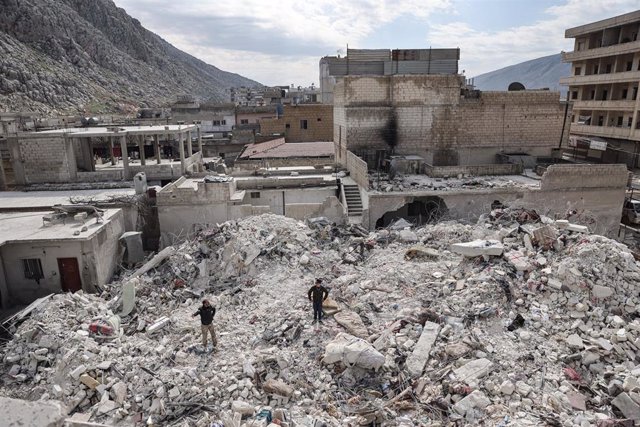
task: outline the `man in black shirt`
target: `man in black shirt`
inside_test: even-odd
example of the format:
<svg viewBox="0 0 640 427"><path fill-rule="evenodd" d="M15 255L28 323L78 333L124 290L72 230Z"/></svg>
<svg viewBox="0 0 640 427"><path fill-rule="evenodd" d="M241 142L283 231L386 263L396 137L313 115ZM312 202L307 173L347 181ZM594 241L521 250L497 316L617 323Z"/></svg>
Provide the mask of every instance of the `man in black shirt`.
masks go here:
<svg viewBox="0 0 640 427"><path fill-rule="evenodd" d="M328 290L321 285L323 279L317 278L315 282L315 285L310 288L308 292L308 296L309 300L313 302L314 320L322 323L322 304L324 300L328 297Z"/></svg>
<svg viewBox="0 0 640 427"><path fill-rule="evenodd" d="M204 350L208 349L207 348L207 334L210 333L212 343L214 350L217 345L217 340L214 328L212 323L216 312L216 308L212 307L207 299L203 299L202 306L193 315L193 317L200 315L201 322L202 340Z"/></svg>

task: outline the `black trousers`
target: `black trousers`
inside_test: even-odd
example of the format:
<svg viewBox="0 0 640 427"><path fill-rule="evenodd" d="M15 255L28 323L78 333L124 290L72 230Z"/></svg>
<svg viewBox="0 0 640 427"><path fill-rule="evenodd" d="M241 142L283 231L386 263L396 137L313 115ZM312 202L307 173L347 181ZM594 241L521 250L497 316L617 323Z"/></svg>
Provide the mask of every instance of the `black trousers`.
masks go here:
<svg viewBox="0 0 640 427"><path fill-rule="evenodd" d="M315 320L321 320L322 316L322 301L317 301L319 302L313 301L314 319Z"/></svg>

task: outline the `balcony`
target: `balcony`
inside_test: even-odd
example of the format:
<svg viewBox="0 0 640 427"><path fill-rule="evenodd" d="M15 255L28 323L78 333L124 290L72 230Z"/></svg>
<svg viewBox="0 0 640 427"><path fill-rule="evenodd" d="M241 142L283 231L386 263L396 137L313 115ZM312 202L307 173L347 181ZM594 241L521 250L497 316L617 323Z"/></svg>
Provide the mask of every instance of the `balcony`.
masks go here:
<svg viewBox="0 0 640 427"><path fill-rule="evenodd" d="M565 77L560 79L560 84L563 85L576 86L581 85L610 84L632 82L640 80L640 71L628 71L625 72L602 74L585 75Z"/></svg>
<svg viewBox="0 0 640 427"><path fill-rule="evenodd" d="M602 101L594 100L573 100L573 110L587 110L610 111L633 111L635 107L635 101L631 100L600 100Z"/></svg>
<svg viewBox="0 0 640 427"><path fill-rule="evenodd" d="M603 47L584 50L579 51L563 52L562 57L563 62L573 62L612 56L633 53L640 51L640 40L637 41L613 45Z"/></svg>
<svg viewBox="0 0 640 427"><path fill-rule="evenodd" d="M583 125L572 123L570 130L571 134L590 136L596 136L608 138L613 138L640 141L640 130L637 129L633 130L629 127L598 126L587 125Z"/></svg>

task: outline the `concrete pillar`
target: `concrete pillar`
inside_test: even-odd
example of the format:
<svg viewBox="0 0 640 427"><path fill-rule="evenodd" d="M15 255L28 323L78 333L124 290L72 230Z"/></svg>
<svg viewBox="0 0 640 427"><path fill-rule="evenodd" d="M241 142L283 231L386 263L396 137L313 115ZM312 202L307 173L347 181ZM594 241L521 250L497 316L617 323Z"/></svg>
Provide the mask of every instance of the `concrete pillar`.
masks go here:
<svg viewBox="0 0 640 427"><path fill-rule="evenodd" d="M7 190L6 179L2 158L0 156L0 191L5 191ZM0 280L5 280L3 276Z"/></svg>
<svg viewBox="0 0 640 427"><path fill-rule="evenodd" d="M159 141L159 137L156 133L156 135L154 135L154 147L156 158L157 164L161 164L161 158Z"/></svg>
<svg viewBox="0 0 640 427"><path fill-rule="evenodd" d="M144 150L144 135L139 135L138 138L138 143L141 165L144 166L146 165L146 160Z"/></svg>
<svg viewBox="0 0 640 427"><path fill-rule="evenodd" d="M113 137L110 136L108 140L109 153L110 155L111 163L112 165L116 165L117 163L114 153L114 146Z"/></svg>
<svg viewBox="0 0 640 427"><path fill-rule="evenodd" d="M123 176L126 181L130 178L129 175L130 170L129 167L128 155L127 144L127 137L128 136L124 135L120 137L120 141L123 163Z"/></svg>
<svg viewBox="0 0 640 427"><path fill-rule="evenodd" d="M201 125L198 125L197 130L198 146L198 150L201 154L202 159L204 157L203 152L203 145L202 136Z"/></svg>
<svg viewBox="0 0 640 427"><path fill-rule="evenodd" d="M181 175L185 175L186 171L185 156L184 139L184 135L181 131L178 135L178 141L180 158L181 170Z"/></svg>
<svg viewBox="0 0 640 427"><path fill-rule="evenodd" d="M191 157L193 155L192 138L192 133L189 129L189 131L187 131L187 157Z"/></svg>

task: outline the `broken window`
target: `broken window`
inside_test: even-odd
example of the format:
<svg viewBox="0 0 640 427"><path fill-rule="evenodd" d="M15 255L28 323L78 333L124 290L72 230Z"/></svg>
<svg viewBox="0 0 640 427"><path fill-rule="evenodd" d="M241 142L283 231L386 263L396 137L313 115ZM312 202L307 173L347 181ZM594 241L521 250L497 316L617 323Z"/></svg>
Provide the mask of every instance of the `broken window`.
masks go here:
<svg viewBox="0 0 640 427"><path fill-rule="evenodd" d="M575 67L575 75L577 76L581 74L581 67Z"/></svg>
<svg viewBox="0 0 640 427"><path fill-rule="evenodd" d="M300 120L300 129L307 129L308 127L308 125L307 120Z"/></svg>
<svg viewBox="0 0 640 427"><path fill-rule="evenodd" d="M606 64L605 74L606 73L611 73L612 68L612 64Z"/></svg>
<svg viewBox="0 0 640 427"><path fill-rule="evenodd" d="M632 71L632 63L633 65L632 61L628 61L626 64L626 71Z"/></svg>
<svg viewBox="0 0 640 427"><path fill-rule="evenodd" d="M34 280L39 284L40 279L44 277L41 263L40 259L22 259L23 263L24 275L26 279L30 279Z"/></svg>
<svg viewBox="0 0 640 427"><path fill-rule="evenodd" d="M286 123L285 126L286 129L289 129L290 128L290 124L288 123Z"/></svg>
<svg viewBox="0 0 640 427"><path fill-rule="evenodd" d="M623 89L622 92L622 99L627 99L628 91L627 89Z"/></svg>
<svg viewBox="0 0 640 427"><path fill-rule="evenodd" d="M623 117L621 116L620 115L617 119L617 126L621 127L623 124Z"/></svg>
<svg viewBox="0 0 640 427"><path fill-rule="evenodd" d="M572 99L574 100L578 98L578 92L576 91L572 91Z"/></svg>
<svg viewBox="0 0 640 427"><path fill-rule="evenodd" d="M260 198L260 192L251 192L250 195L251 199L256 199Z"/></svg>

